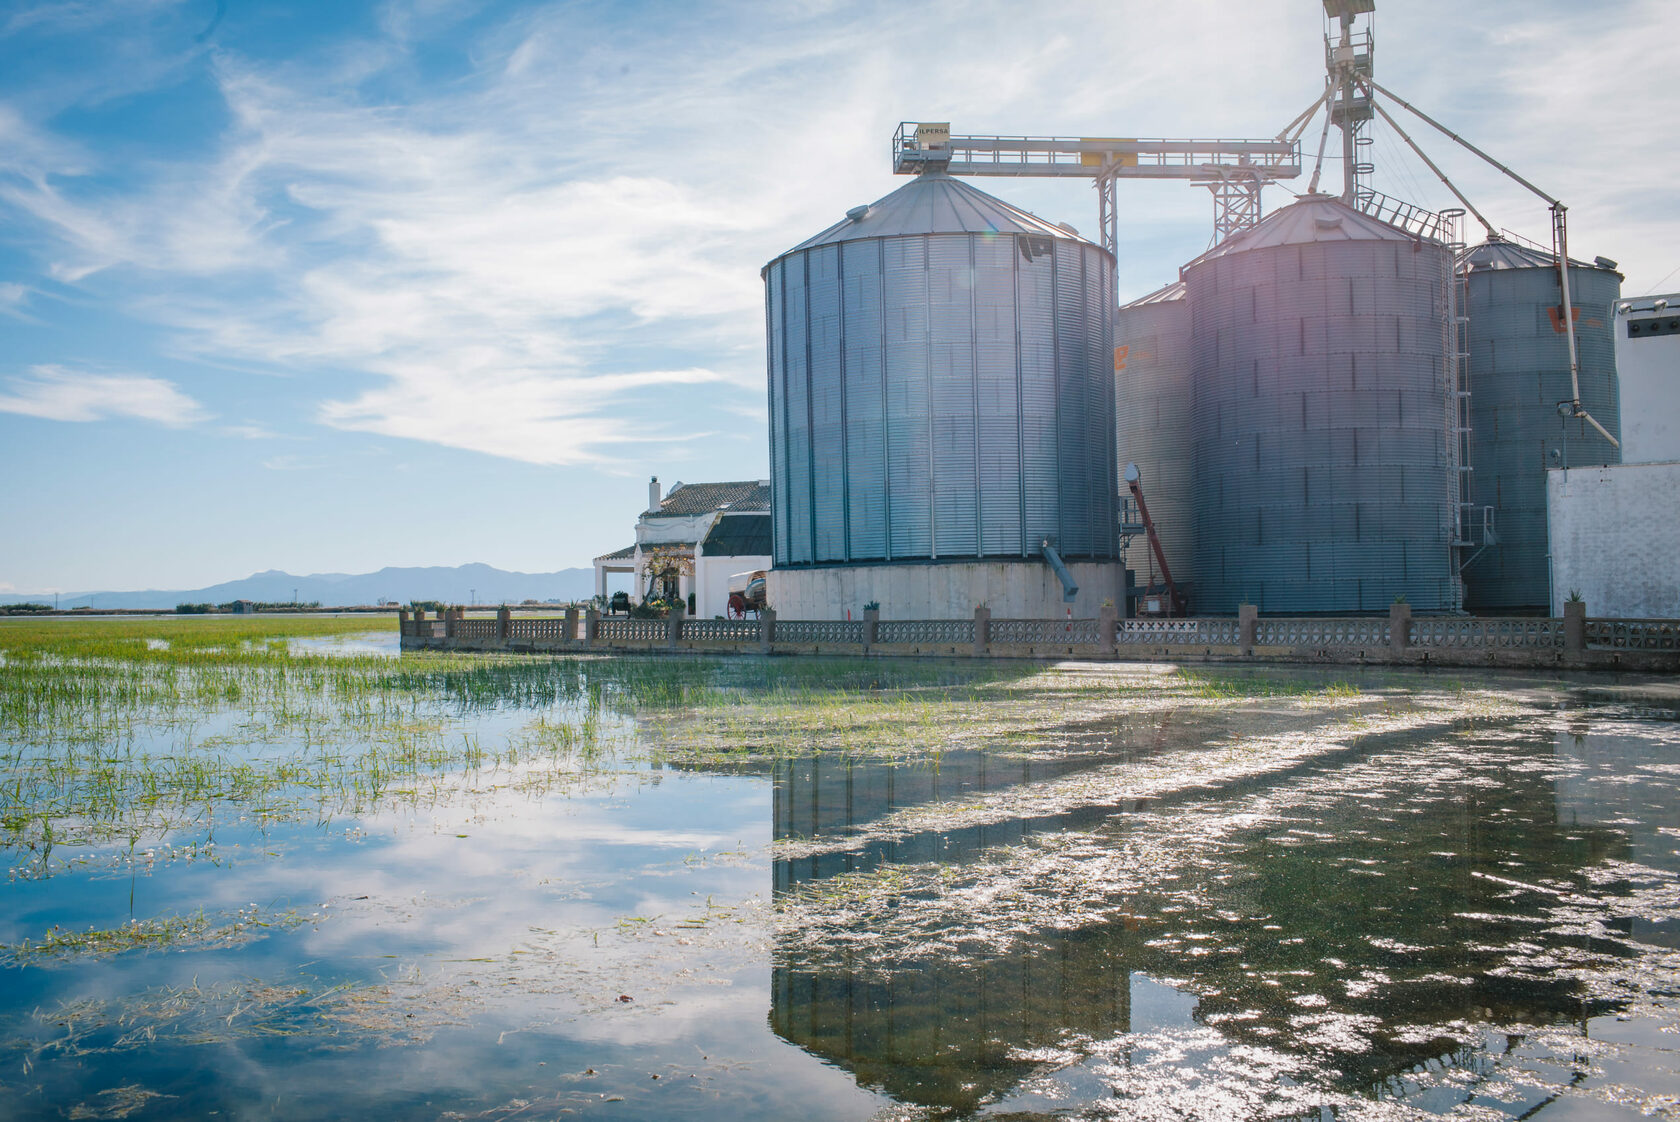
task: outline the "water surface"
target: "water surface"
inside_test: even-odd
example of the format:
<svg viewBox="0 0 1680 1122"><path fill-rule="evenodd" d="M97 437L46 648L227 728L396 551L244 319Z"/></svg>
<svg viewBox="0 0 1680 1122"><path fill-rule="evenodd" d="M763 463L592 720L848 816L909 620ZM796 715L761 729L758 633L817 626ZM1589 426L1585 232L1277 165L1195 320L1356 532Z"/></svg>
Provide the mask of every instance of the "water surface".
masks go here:
<svg viewBox="0 0 1680 1122"><path fill-rule="evenodd" d="M0 1116L11 1118L237 1116L765 1118L1630 1118L1679 1114L1680 692L1664 681L1334 670L1184 671L1171 667L800 660L388 658L387 636L293 636L284 653L221 669L161 650L62 664L7 657L7 690L46 699L2 722L6 880L0 901Z"/></svg>

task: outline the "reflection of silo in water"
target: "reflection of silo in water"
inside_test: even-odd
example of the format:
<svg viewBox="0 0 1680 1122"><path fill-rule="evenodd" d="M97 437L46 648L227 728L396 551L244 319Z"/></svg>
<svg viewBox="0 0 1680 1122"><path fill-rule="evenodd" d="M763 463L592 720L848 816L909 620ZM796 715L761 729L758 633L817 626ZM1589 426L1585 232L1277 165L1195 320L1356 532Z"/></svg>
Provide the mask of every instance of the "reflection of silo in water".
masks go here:
<svg viewBox="0 0 1680 1122"><path fill-rule="evenodd" d="M974 961L948 955L884 977L877 971L858 969L809 970L780 965L773 970L771 1028L783 1039L851 1071L860 1084L878 1088L902 1102L970 1111L1006 1092L1039 1068L1038 1061L1022 1058L1018 1052L1064 1044L1070 1033L1103 1040L1130 1031L1131 975L1124 959L1114 955L1113 941L1101 928Z"/></svg>
<svg viewBox="0 0 1680 1122"><path fill-rule="evenodd" d="M1233 612L1246 601L1268 612L1382 611L1401 595L1418 611L1459 607L1452 543L1457 487L1448 437L1448 312L1453 261L1445 244L1421 239L1324 196L1309 196L1222 243L1184 268L1191 317L1198 603L1205 612Z"/></svg>
<svg viewBox="0 0 1680 1122"><path fill-rule="evenodd" d="M1458 258L1467 291L1473 503L1493 509L1498 542L1479 552L1465 569L1467 607L1477 610L1550 608L1546 479L1550 468L1620 463L1620 452L1581 419L1562 417L1557 406L1573 397L1556 260L1550 253L1503 239L1473 246ZM1580 392L1584 409L1616 436L1620 433L1611 308L1620 295L1620 276L1611 268L1572 262L1569 272L1578 350Z"/></svg>
<svg viewBox="0 0 1680 1122"><path fill-rule="evenodd" d="M1072 1029L1100 1039L1129 1030L1129 974L1109 932L1099 929L1019 944L1004 952L967 959L947 953L891 973L829 960L820 965L781 962L773 969L771 1027L780 1037L853 1072L860 1084L879 1088L900 1101L970 1111L1033 1073L1038 1064L1010 1057L1015 1050L1054 1046ZM936 766L899 766L820 755L775 763L774 836L778 839L839 839L898 811L1044 781L1089 767L1090 759L995 758L981 750L943 752ZM849 851L778 858L773 864L776 894L884 864L961 864L999 847L1017 845L1048 823L1007 817L978 826L916 830Z"/></svg>
<svg viewBox="0 0 1680 1122"><path fill-rule="evenodd" d="M1680 788L1670 780L1674 759L1672 747L1646 729L1642 736L1597 730L1584 718L1556 734L1556 755L1563 764L1555 784L1560 825L1591 837L1613 831L1625 839L1625 850L1614 854L1632 864L1660 870L1670 875L1680 873L1680 859L1673 836L1662 831L1680 820ZM1680 944L1674 922L1634 911L1626 917L1629 936L1644 942L1672 947Z"/></svg>
<svg viewBox="0 0 1680 1122"><path fill-rule="evenodd" d="M1183 282L1176 282L1120 308L1116 325L1116 404L1118 464L1134 463L1139 467L1144 495L1176 584L1194 589L1194 550L1189 309ZM1128 558L1143 584L1152 561L1145 544L1144 555Z"/></svg>
<svg viewBox="0 0 1680 1122"><path fill-rule="evenodd" d="M1604 997L1569 971L1531 960L1555 955L1568 963L1605 959L1566 930L1527 922L1559 904L1547 891L1513 891L1515 878L1537 885L1585 883L1590 868L1628 853L1622 821L1672 822L1675 794L1652 765L1661 744L1588 739L1584 759L1623 753L1602 775L1603 789L1574 791L1575 774L1554 781L1550 733L1452 749L1433 728L1382 740L1402 757L1380 777L1342 778L1317 767L1244 777L1226 793L1257 796L1272 809L1209 848L1206 812L1213 791L1201 783L1149 799L1149 813L1127 824L1100 800L1085 807L1104 822L1078 844L1128 854L1125 876L1112 883L1087 866L1063 880L1046 874L1035 846L989 850L981 889L1007 893L1007 937L988 947L986 919L977 921L967 883L948 891L923 861L962 862L907 831L903 899L855 896L896 882L820 884L848 867L778 863L777 886L785 892L798 869L818 883L784 915L772 978L771 1028L780 1036L905 1102L975 1112L1040 1070L1021 1055L1083 1039L1102 1045L1131 1032L1125 1064L1153 1027L1147 978L1184 978L1183 1013L1233 1048L1252 1047L1321 1063L1327 1025L1347 1026L1366 1041L1334 1061L1346 1089L1366 1093L1443 1054L1440 1037L1415 1034L1417 1026L1557 1024L1607 1011ZM817 774L801 761L778 764L777 838L842 837L893 809L838 767ZM935 791L931 772L920 781L918 798L949 797L979 773L972 762ZM1671 869L1675 858L1651 855L1665 840L1651 829L1632 848L1635 860ZM1048 817L1013 820L1027 834L1061 827ZM1556 756L1583 759L1581 746L1565 739ZM1063 820L1082 831L1080 812L1062 803ZM1652 783L1631 787L1622 782L1629 773L1650 774ZM1312 831L1278 830L1304 813ZM1482 782L1462 783L1460 767L1481 773ZM877 926L856 919L869 914L895 917Z"/></svg>
<svg viewBox="0 0 1680 1122"><path fill-rule="evenodd" d="M1046 780L1089 766L1089 761L1078 759L994 758L984 751L947 751L936 765L904 766L825 755L774 763L774 838L803 840L846 837L858 828L900 810ZM990 847L1020 843L1030 827L1018 819L1005 819L985 824L892 836L859 849L779 858L773 864L774 891L780 893L802 884L849 872L864 871L885 863L904 864L965 860Z"/></svg>

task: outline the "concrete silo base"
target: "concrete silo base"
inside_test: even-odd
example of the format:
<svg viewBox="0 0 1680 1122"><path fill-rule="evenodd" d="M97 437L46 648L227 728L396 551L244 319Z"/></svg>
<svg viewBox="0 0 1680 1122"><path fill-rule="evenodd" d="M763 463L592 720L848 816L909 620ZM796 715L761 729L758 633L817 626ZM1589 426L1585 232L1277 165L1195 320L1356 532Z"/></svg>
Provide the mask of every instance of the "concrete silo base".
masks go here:
<svg viewBox="0 0 1680 1122"><path fill-rule="evenodd" d="M995 619L1044 619L1065 617L1070 606L1074 618L1097 618L1105 600L1120 605L1124 591L1124 568L1119 562L1069 562L1067 566L1079 588L1075 602L1064 603L1062 585L1048 564L1041 561L996 561L851 566L771 570L768 575L768 600L781 620L819 620L860 618L867 602L878 602L883 619L969 619L977 606L987 606Z"/></svg>

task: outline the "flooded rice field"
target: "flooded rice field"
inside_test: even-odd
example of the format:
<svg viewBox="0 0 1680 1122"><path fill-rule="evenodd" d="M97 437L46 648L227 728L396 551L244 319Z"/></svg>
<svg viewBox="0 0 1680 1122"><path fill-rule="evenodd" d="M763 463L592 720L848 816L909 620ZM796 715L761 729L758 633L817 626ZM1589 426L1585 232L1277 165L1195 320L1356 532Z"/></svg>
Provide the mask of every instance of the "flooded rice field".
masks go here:
<svg viewBox="0 0 1680 1122"><path fill-rule="evenodd" d="M0 621L0 1118L849 1119L1621 1119L1680 1116L1680 685L1671 680L1439 672L880 660L395 656L395 632L352 620Z"/></svg>

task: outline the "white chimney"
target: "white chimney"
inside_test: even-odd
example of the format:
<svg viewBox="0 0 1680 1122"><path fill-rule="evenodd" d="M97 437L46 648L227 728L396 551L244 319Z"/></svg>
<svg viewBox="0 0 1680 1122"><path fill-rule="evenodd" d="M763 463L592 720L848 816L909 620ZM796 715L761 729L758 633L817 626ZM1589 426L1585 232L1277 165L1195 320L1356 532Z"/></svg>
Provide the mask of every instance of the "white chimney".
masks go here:
<svg viewBox="0 0 1680 1122"><path fill-rule="evenodd" d="M660 509L661 490L657 475L650 479L648 487L649 504L648 512L656 512Z"/></svg>

